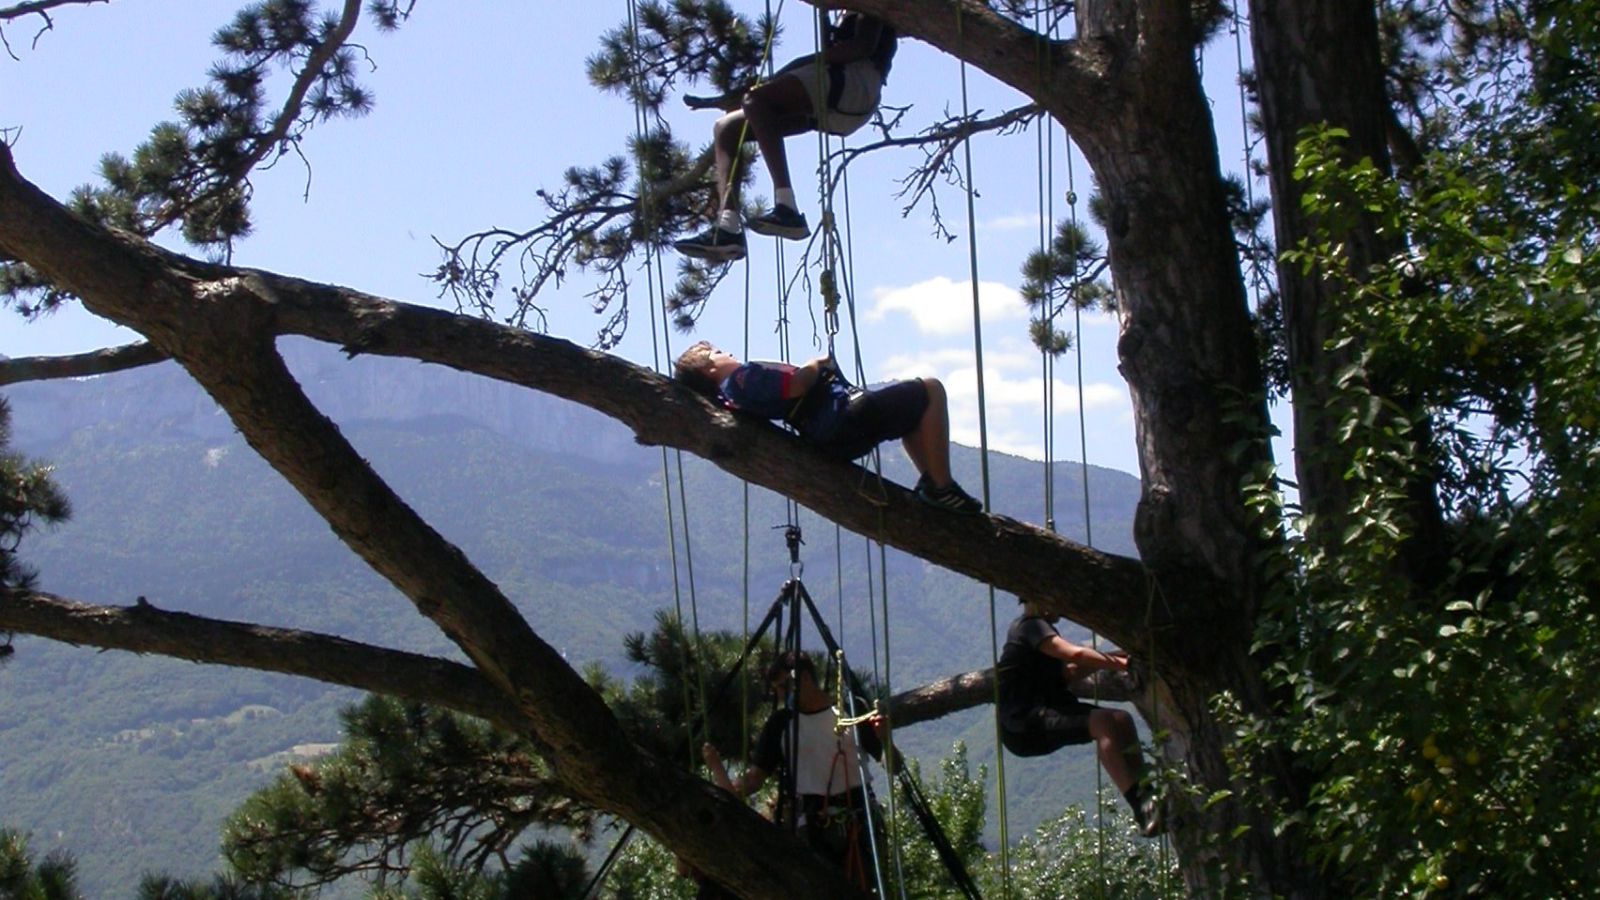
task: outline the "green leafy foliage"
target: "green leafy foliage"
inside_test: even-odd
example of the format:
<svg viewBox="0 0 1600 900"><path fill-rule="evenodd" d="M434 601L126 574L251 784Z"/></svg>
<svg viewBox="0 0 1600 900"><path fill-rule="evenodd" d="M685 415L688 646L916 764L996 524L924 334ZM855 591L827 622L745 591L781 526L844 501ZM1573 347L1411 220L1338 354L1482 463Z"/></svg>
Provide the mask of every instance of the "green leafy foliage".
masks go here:
<svg viewBox="0 0 1600 900"><path fill-rule="evenodd" d="M1449 111L1451 128L1405 184L1386 178L1368 161L1342 163L1337 130L1306 134L1297 173L1308 183L1307 203L1332 235L1358 215L1405 239L1410 251L1346 281L1338 340L1354 359L1335 384L1343 442L1358 448L1345 475L1352 502L1324 532L1337 539L1311 544L1302 520L1271 567L1279 581L1258 639L1276 661L1271 677L1286 697L1283 722L1241 724L1242 748L1278 741L1296 752L1314 778L1304 814L1285 820L1352 895L1528 898L1593 896L1600 886L1592 860L1600 840L1600 697L1592 674L1600 664L1600 544L1596 524L1600 450L1600 266L1595 260L1600 211L1593 195L1600 155L1564 137L1592 132L1600 79L1591 63L1599 50L1592 2L1529 3L1513 29L1455 36L1490 58L1490 39L1516 41L1530 63L1498 72ZM1418 584L1398 561L1414 530L1406 488L1420 477L1436 483L1449 520L1439 581ZM1340 247L1313 239L1290 256L1308 268L1338 272ZM1405 405L1372 391L1373 384L1393 385Z"/></svg>
<svg viewBox="0 0 1600 900"><path fill-rule="evenodd" d="M1055 318L1066 309L1115 312L1115 297L1107 284L1100 278L1107 266L1104 251L1090 235L1086 226L1072 218L1057 223L1055 236L1048 248L1036 250L1025 259L1021 270L1023 278L1019 293L1034 312L1030 325L1030 332L1036 347L1053 355L1058 355L1071 348L1071 334L1056 327Z"/></svg>

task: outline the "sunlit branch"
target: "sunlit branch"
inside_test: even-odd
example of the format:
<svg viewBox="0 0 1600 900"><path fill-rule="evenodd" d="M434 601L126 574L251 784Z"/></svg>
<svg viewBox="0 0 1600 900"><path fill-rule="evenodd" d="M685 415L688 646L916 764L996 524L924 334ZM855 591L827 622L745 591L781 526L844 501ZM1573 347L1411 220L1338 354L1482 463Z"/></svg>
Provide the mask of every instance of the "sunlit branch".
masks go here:
<svg viewBox="0 0 1600 900"><path fill-rule="evenodd" d="M94 605L40 592L0 591L0 630L31 634L67 643L140 653L155 653L179 659L281 673L437 705L481 718L521 735L529 734L523 713L474 668L448 660L374 646L326 634L227 621L160 609L140 597L133 606Z"/></svg>
<svg viewBox="0 0 1600 900"><path fill-rule="evenodd" d="M68 356L43 356L16 358L0 360L0 386L33 381L82 377L112 373L158 363L169 357L145 341L122 346Z"/></svg>

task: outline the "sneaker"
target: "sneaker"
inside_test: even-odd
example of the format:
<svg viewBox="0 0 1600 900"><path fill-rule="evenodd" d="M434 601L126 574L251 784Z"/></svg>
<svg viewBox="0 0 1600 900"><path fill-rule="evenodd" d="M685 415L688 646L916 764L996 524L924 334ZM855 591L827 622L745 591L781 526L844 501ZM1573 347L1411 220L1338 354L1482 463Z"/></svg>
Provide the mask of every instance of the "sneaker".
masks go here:
<svg viewBox="0 0 1600 900"><path fill-rule="evenodd" d="M945 487L936 487L925 474L919 481L915 490L916 497L925 504L941 509L963 515L971 515L981 513L983 509L982 503L965 492L956 482L952 481Z"/></svg>
<svg viewBox="0 0 1600 900"><path fill-rule="evenodd" d="M746 238L742 231L730 231L714 225L701 233L674 243L675 249L687 256L721 263L739 260L746 256Z"/></svg>
<svg viewBox="0 0 1600 900"><path fill-rule="evenodd" d="M792 208L782 204L776 204L770 212L748 219L745 224L748 229L762 235L780 237L792 240L800 240L809 236L810 231L803 214Z"/></svg>
<svg viewBox="0 0 1600 900"><path fill-rule="evenodd" d="M1154 796L1144 796L1135 810L1135 815L1141 835L1147 838L1154 838L1165 832L1165 825L1159 804Z"/></svg>

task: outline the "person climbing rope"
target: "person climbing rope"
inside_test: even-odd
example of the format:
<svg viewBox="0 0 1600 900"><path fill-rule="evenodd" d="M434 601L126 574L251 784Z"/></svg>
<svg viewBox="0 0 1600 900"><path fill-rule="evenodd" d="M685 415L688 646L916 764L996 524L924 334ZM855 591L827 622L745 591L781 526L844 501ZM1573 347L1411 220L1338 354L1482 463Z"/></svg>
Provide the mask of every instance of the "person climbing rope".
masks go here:
<svg viewBox="0 0 1600 900"><path fill-rule="evenodd" d="M1073 643L1061 637L1054 624L1061 617L1044 612L1040 604L1020 599L1024 612L1010 624L997 667L1001 744L1015 755L1026 757L1046 755L1070 744L1095 743L1100 764L1128 802L1143 836L1154 837L1164 829L1156 799L1143 784L1143 762L1133 718L1123 710L1103 708L1082 701L1068 689L1071 682L1093 670L1125 671L1129 660L1124 652L1107 653Z"/></svg>
<svg viewBox="0 0 1600 900"><path fill-rule="evenodd" d="M814 663L803 653L791 651L780 654L766 669L765 677L777 707L762 727L745 771L732 782L735 793L747 797L777 773L784 788L779 794L776 822L792 823L811 849L840 865L845 875L863 890L876 893L871 821L881 822L881 812L872 799L870 776L861 764L861 751L879 760L884 752L882 716L874 712L853 727L838 728L841 713L818 683Z"/></svg>
<svg viewBox="0 0 1600 900"><path fill-rule="evenodd" d="M923 503L959 514L981 513L982 503L965 492L950 475L948 400L943 384L936 377L894 381L863 390L846 383L830 356L814 359L800 366L773 362L743 362L703 340L686 349L675 362L675 378L700 393L724 401L733 409L772 419L781 419L794 427L801 437L834 458L854 461L884 441L898 438L920 474L914 492Z"/></svg>
<svg viewBox="0 0 1600 900"><path fill-rule="evenodd" d="M846 12L837 25L827 26L822 51L791 61L771 77L746 90L715 98L685 97L690 107L713 107L728 110L713 126L713 144L719 199L715 221L704 232L674 243L675 248L687 256L728 263L746 256L745 226L756 233L798 240L811 234L804 215L798 211L783 143L787 137L815 130L841 136L851 134L868 121L876 111L897 47L896 31L884 21L861 13ZM736 171L741 143L754 138L774 183L773 210L742 223L738 205L741 177Z"/></svg>

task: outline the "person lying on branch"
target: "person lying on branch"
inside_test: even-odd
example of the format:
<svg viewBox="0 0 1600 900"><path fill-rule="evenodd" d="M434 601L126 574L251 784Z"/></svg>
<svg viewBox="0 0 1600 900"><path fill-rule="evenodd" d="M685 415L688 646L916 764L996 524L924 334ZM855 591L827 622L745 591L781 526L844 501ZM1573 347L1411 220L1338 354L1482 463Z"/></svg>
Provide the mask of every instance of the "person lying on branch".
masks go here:
<svg viewBox="0 0 1600 900"><path fill-rule="evenodd" d="M799 366L774 362L743 362L703 340L686 349L675 362L675 376L681 383L738 411L782 421L794 428L800 437L832 457L848 461L861 458L883 441L898 438L920 475L914 490L918 499L931 506L960 514L982 513L982 503L965 492L952 478L950 467L948 399L943 385L936 377L894 381L859 390L843 379L831 357L819 357Z"/></svg>

